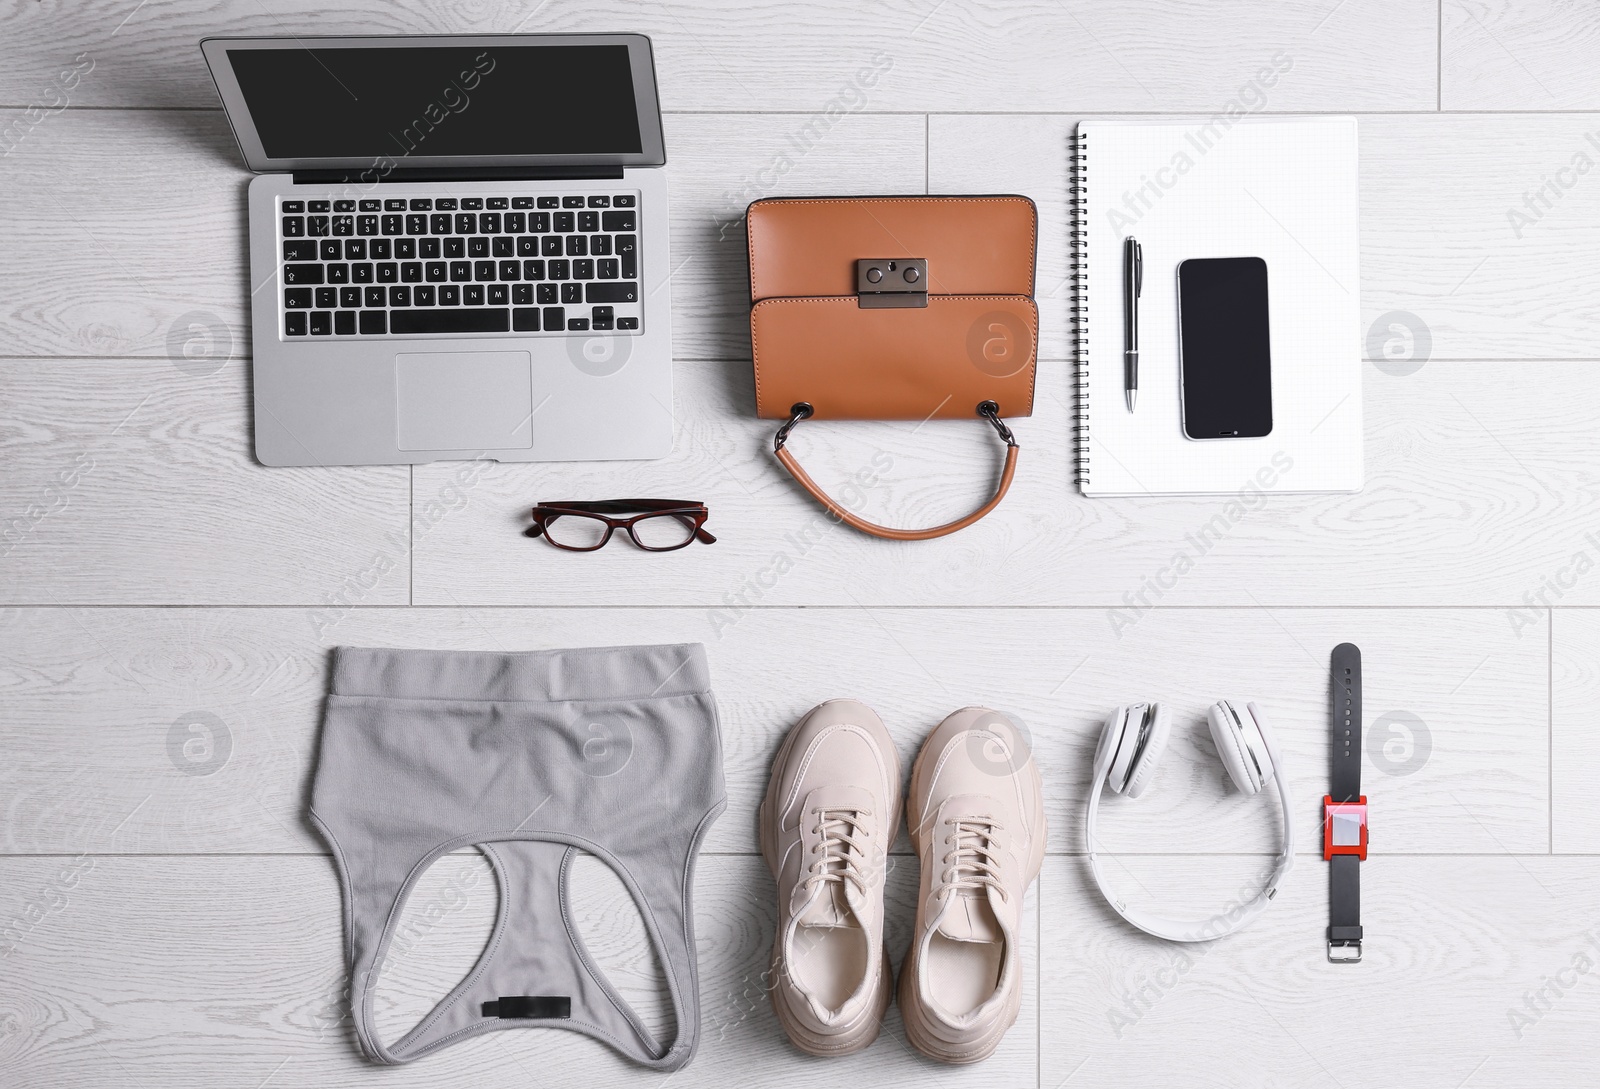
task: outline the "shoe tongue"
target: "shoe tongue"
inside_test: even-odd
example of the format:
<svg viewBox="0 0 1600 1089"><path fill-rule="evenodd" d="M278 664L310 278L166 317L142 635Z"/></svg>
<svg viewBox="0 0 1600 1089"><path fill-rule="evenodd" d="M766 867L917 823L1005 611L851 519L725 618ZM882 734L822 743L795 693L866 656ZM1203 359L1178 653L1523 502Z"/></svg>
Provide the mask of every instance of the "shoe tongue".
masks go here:
<svg viewBox="0 0 1600 1089"><path fill-rule="evenodd" d="M816 883L811 900L795 917L801 927L862 928L861 917L864 901L854 882L843 880ZM832 785L818 787L809 793L804 804L802 820L805 824L803 838L807 850L822 839L810 831L819 819L815 811L820 807L830 811L830 819L850 819L852 815L872 811L872 796L866 791L853 786ZM864 869L867 860L856 855L857 868ZM860 839L860 831L844 827L840 831L852 831ZM842 870L842 863L837 861L832 864L834 870ZM876 820L875 816L860 818L864 821Z"/></svg>
<svg viewBox="0 0 1600 1089"><path fill-rule="evenodd" d="M935 928L938 933L955 941L983 943L1004 941L1004 934L992 903L990 890L986 885L975 888L960 888L950 894ZM949 798L940 811L940 820L991 816L992 806L988 799L974 795ZM982 844L982 839L969 835L964 838L967 845Z"/></svg>

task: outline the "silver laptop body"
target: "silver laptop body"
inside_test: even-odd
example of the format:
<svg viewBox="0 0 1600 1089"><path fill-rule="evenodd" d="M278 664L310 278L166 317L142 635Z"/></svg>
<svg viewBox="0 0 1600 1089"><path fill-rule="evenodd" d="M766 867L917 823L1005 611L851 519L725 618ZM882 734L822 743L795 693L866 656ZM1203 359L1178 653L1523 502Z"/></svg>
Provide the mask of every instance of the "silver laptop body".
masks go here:
<svg viewBox="0 0 1600 1089"><path fill-rule="evenodd" d="M648 38L621 34L206 40L202 45L246 162L258 174L249 187L255 450L264 465L358 465L477 458L511 461L645 459L669 454L673 439L667 187L659 110Z"/></svg>

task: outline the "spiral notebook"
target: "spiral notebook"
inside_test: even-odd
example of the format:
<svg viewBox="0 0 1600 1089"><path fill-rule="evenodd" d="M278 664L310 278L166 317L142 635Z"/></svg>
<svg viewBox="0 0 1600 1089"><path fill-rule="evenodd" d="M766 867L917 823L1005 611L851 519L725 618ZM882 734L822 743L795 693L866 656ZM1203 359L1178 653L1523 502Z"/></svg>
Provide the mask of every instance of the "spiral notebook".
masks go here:
<svg viewBox="0 0 1600 1089"><path fill-rule="evenodd" d="M1072 269L1076 380L1077 482L1085 496L1109 496L1360 491L1363 479L1357 143L1355 118L1217 119L1182 122L1080 123L1072 140ZM1272 364L1273 431L1264 437L1192 441L1182 432L1176 266L1188 258L1258 256L1267 262ZM1129 413L1124 402L1122 245L1130 234L1142 245L1144 271L1140 310L1140 375L1137 412Z"/></svg>

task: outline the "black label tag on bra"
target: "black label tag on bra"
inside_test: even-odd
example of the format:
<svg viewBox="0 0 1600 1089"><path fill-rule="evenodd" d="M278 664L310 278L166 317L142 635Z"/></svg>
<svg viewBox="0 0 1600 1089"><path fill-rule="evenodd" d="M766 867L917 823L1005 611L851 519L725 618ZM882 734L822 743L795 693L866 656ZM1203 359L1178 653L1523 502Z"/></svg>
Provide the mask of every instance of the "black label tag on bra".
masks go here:
<svg viewBox="0 0 1600 1089"><path fill-rule="evenodd" d="M526 1019L569 1019L571 1015L571 1000L569 996L502 996L496 1001L483 1002L481 1006L482 1016L487 1017Z"/></svg>

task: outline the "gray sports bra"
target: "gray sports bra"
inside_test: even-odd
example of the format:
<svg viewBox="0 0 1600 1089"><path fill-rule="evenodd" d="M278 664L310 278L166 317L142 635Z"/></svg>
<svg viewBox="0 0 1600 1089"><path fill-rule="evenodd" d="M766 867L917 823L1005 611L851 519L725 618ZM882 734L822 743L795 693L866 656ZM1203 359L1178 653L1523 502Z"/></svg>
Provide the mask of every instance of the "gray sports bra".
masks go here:
<svg viewBox="0 0 1600 1089"><path fill-rule="evenodd" d="M342 884L353 1021L363 1052L378 1063L405 1063L480 1032L522 1027L556 1026L593 1035L642 1064L672 1071L689 1062L699 1039L699 1008L691 897L692 866L702 838L726 804L717 718L700 644L510 653L341 648L336 650L309 815L331 846ZM385 1046L372 1027L373 990L405 899L421 875L443 854L477 844L490 862L499 888L499 906L490 940L470 974L403 1038ZM581 849L604 861L629 890L662 965L676 1016L677 1039L657 1042L588 954L569 914L568 881L572 862Z"/></svg>

